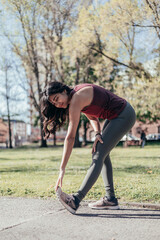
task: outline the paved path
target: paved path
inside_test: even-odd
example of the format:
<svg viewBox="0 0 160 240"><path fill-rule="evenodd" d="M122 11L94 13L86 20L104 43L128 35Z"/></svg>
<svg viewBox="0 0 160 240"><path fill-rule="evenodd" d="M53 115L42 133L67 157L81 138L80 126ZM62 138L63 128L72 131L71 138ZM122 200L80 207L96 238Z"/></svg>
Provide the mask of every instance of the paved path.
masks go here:
<svg viewBox="0 0 160 240"><path fill-rule="evenodd" d="M87 202L83 202L81 207L78 210L76 215L72 215L64 209L58 201L54 200L24 199L26 198L10 198L0 197L0 240L64 240L119 240L160 240L160 211L156 210L142 209L129 206L121 206L121 210L103 210L101 211L88 209Z"/></svg>

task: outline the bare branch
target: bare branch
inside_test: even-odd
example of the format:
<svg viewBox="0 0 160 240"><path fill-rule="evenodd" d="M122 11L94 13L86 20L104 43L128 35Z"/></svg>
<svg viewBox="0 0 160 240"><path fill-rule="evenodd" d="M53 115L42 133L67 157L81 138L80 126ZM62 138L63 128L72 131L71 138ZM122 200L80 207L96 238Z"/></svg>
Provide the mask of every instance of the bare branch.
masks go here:
<svg viewBox="0 0 160 240"><path fill-rule="evenodd" d="M135 27L148 28L160 28L160 26L156 25L146 25L134 24L134 22L132 26Z"/></svg>
<svg viewBox="0 0 160 240"><path fill-rule="evenodd" d="M131 67L130 66L115 59L107 55L103 52L99 50L94 47L91 47L92 50L96 51L96 52L101 54L107 58L112 61L116 64L124 66L131 69L135 69Z"/></svg>

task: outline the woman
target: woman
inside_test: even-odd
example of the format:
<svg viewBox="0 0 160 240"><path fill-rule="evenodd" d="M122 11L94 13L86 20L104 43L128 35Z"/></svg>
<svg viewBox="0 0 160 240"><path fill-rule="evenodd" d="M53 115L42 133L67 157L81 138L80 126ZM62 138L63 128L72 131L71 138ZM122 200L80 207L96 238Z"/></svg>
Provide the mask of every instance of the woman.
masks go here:
<svg viewBox="0 0 160 240"><path fill-rule="evenodd" d="M65 123L66 117L69 116L69 122L67 134L65 138L62 158L59 175L55 188L58 197L60 201L65 207L69 211L74 214L78 208L81 202L98 178L101 172L103 178L106 191L106 195L100 200L95 203L89 204L89 207L96 209L119 209L118 202L115 196L113 183L112 166L109 154L110 152L117 144L121 139L131 128L134 124L136 119L135 112L131 105L126 100L119 97L107 90L99 86L92 84L82 84L78 85L73 89L59 82L51 82L45 89L42 95L41 102L41 111L44 118L44 131L46 135L46 138ZM95 139L92 150L92 163L88 171L78 192L73 195L69 195L63 192L59 186L59 184L62 188L62 181L65 173L65 169L71 153L74 143L76 132L80 117L81 111L85 114L89 120L95 132ZM98 118L106 119L102 131L101 131Z"/></svg>

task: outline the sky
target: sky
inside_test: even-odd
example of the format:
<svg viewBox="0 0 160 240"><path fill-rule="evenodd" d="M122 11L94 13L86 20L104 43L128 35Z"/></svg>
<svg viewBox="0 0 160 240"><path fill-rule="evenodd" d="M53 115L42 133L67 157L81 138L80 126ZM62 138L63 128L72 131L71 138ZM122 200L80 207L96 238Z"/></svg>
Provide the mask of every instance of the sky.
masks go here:
<svg viewBox="0 0 160 240"><path fill-rule="evenodd" d="M11 87L10 92L12 96L13 97L17 99L16 101L10 101L10 106L11 116L12 114L14 119L22 120L26 122L29 122L29 108L28 104L27 93L20 85L26 87L25 81L26 83L25 75L23 70L20 66L20 61L11 50L11 46L9 40L4 35L3 31L6 31L11 32L15 28L17 24L13 18L10 17L12 16L7 16L2 8L2 6L0 3L0 11L2 11L0 14L0 92L5 92L4 83L5 85L5 74L3 69L4 67L4 60L6 64L11 66L8 71L8 79L10 87ZM7 112L7 108L6 101L4 97L0 95L0 117L5 116ZM21 35L17 37L22 39ZM20 73L20 75L17 71L17 68ZM5 23L3 20L5 17ZM16 37L14 34L12 37Z"/></svg>

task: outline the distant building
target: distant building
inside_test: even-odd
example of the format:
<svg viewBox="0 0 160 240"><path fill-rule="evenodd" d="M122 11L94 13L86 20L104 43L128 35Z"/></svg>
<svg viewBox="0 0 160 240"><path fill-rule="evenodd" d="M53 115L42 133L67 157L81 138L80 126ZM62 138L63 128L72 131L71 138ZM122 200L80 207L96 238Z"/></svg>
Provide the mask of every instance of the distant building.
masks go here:
<svg viewBox="0 0 160 240"><path fill-rule="evenodd" d="M31 134L29 138L29 141L34 142L39 142L41 140L41 136L40 127L38 126L35 127L31 126ZM59 142L64 141L67 131L62 128L60 130L56 132L56 141ZM48 140L49 141L53 141L54 136L52 135L54 134L50 134L50 136Z"/></svg>
<svg viewBox="0 0 160 240"><path fill-rule="evenodd" d="M140 135L143 129L145 131L146 135L151 134L156 134L160 133L160 121L159 121L152 123L144 123L137 121L136 122L133 128L132 129L132 134L136 136L140 136Z"/></svg>
<svg viewBox="0 0 160 240"><path fill-rule="evenodd" d="M16 146L21 145L27 140L27 126L25 122L20 120L11 120L11 124L13 137L14 141L13 139L14 143L12 143Z"/></svg>
<svg viewBox="0 0 160 240"><path fill-rule="evenodd" d="M15 146L20 146L25 142L27 141L27 125L24 121L12 119L11 121L11 125L12 139L12 145ZM7 126L8 129L7 119L3 120L4 122ZM8 138L9 140L9 135Z"/></svg>
<svg viewBox="0 0 160 240"><path fill-rule="evenodd" d="M37 142L41 140L41 138L40 127L38 126L33 127L35 126L31 126L31 133L29 139L30 142Z"/></svg>
<svg viewBox="0 0 160 240"><path fill-rule="evenodd" d="M5 144L7 148L8 144L8 127L6 123L1 119L0 120L0 144L4 145Z"/></svg>

